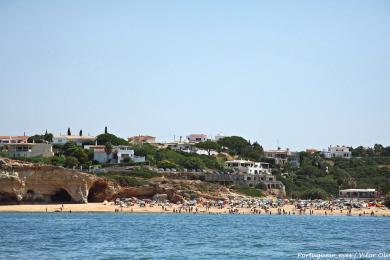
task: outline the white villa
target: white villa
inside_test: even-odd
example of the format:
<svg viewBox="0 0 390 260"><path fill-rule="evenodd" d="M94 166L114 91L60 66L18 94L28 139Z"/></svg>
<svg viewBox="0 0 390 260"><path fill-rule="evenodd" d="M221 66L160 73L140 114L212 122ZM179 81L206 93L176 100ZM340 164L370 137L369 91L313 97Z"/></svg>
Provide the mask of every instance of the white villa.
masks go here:
<svg viewBox="0 0 390 260"><path fill-rule="evenodd" d="M191 134L187 136L187 140L192 143L204 142L205 141L208 139L208 136L204 134Z"/></svg>
<svg viewBox="0 0 390 260"><path fill-rule="evenodd" d="M99 162L100 163L121 163L125 161L127 157L128 158L133 162L138 163L143 162L145 161L145 157L135 156L133 148L129 146L113 146L112 151L111 153L107 155L104 145L91 145L89 146L84 146L85 149L89 149L93 151L94 155L94 160Z"/></svg>
<svg viewBox="0 0 390 260"><path fill-rule="evenodd" d="M226 166L239 172L242 172L247 173L252 175L263 174L267 174L271 175L270 163L259 162L255 162L247 160L233 160L231 161L226 161Z"/></svg>
<svg viewBox="0 0 390 260"><path fill-rule="evenodd" d="M59 135L53 137L53 144L64 144L68 142L74 142L78 145L81 146L83 143L88 142L94 142L96 141L96 137L92 136L87 136L69 135Z"/></svg>
<svg viewBox="0 0 390 260"><path fill-rule="evenodd" d="M327 149L329 150L324 150L320 153L326 158L341 158L350 159L352 156L352 154L348 147L344 146L331 146Z"/></svg>
<svg viewBox="0 0 390 260"><path fill-rule="evenodd" d="M195 147L194 143L191 143L187 140L181 141L183 142L178 141L167 143L165 143L163 147L168 147L173 150L186 153L195 153L199 155L214 155L218 155L218 152L213 150L210 151L210 154L209 153L207 150Z"/></svg>
<svg viewBox="0 0 390 260"><path fill-rule="evenodd" d="M219 132L218 134L214 136L214 141L216 142L221 139L226 137L230 137L229 136L225 136L222 132Z"/></svg>

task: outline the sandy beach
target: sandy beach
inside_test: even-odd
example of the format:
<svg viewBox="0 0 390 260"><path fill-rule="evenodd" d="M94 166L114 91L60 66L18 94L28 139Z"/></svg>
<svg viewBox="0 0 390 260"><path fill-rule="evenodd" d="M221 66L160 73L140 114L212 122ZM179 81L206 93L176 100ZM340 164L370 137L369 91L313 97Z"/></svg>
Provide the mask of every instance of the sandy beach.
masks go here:
<svg viewBox="0 0 390 260"><path fill-rule="evenodd" d="M127 213L172 213L177 212L174 214L185 213L190 213L185 210L189 208L174 204L164 207L156 205L148 205L141 207L137 204L130 207L120 207L111 202L108 203L98 203L76 204L58 204L36 205L4 205L0 206L0 212L62 212L104 212L108 213L112 212ZM374 207L375 208L352 209L351 215L358 216L358 215L365 216L370 216L370 214L373 210L375 216L390 216L390 210L384 207L380 208ZM229 208L227 207L222 208L214 207L207 208L202 205L198 205L192 209L191 213L206 214L229 214ZM300 215L300 210L294 210L294 205L284 205L283 207L271 208L266 212L262 209L260 209L260 214L270 214L274 215L278 214L278 210L285 211L285 215ZM305 212L301 212L302 215L310 215L310 210L312 210L314 215L347 215L349 210L333 210L333 211L318 209L320 210L307 208ZM235 214L254 214L252 208L233 208L237 210Z"/></svg>

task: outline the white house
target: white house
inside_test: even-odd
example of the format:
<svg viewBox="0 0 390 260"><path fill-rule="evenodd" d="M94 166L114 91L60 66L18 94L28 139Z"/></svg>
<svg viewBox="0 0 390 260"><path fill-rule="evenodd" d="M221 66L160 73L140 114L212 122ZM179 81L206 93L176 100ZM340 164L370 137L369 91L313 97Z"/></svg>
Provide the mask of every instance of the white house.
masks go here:
<svg viewBox="0 0 390 260"><path fill-rule="evenodd" d="M187 140L192 143L194 143L203 142L207 140L208 136L204 134L191 134L187 136Z"/></svg>
<svg viewBox="0 0 390 260"><path fill-rule="evenodd" d="M239 172L242 172L254 175L259 174L271 174L270 164L269 163L259 162L255 162L247 160L232 160L230 161L226 161L226 166Z"/></svg>
<svg viewBox="0 0 390 260"><path fill-rule="evenodd" d="M229 136L226 136L221 132L219 133L218 134L214 136L214 141L216 142L221 139Z"/></svg>
<svg viewBox="0 0 390 260"><path fill-rule="evenodd" d="M190 144L187 140L182 142L177 141L166 143L165 143L164 147L166 147L176 151L179 151L189 153L194 152L194 148L193 144Z"/></svg>
<svg viewBox="0 0 390 260"><path fill-rule="evenodd" d="M218 155L218 152L211 150L210 153L206 150L195 147L194 143L188 143L190 142L186 140L183 142L173 142L167 143L166 142L165 147L168 147L173 150L188 153L195 153L201 155Z"/></svg>
<svg viewBox="0 0 390 260"><path fill-rule="evenodd" d="M82 136L64 135L53 136L53 144L64 144L68 142L75 142L77 145L81 146L83 143L88 142L94 142L96 141L96 137L92 136Z"/></svg>
<svg viewBox="0 0 390 260"><path fill-rule="evenodd" d="M112 149L111 153L107 154L105 150L105 146L103 145L96 145L94 146L85 146L85 148L87 148L93 151L94 155L94 160L99 162L100 163L120 163L124 162L128 158L133 162L138 163L143 162L145 161L145 157L135 156L133 148L129 146L113 146Z"/></svg>
<svg viewBox="0 0 390 260"><path fill-rule="evenodd" d="M199 155L207 155L214 156L218 155L218 152L214 150L210 150L210 153L208 150L197 148L195 148L195 153Z"/></svg>
<svg viewBox="0 0 390 260"><path fill-rule="evenodd" d="M344 146L331 146L327 149L329 150L324 150L320 153L326 158L341 158L350 159L352 156L352 154L348 147Z"/></svg>

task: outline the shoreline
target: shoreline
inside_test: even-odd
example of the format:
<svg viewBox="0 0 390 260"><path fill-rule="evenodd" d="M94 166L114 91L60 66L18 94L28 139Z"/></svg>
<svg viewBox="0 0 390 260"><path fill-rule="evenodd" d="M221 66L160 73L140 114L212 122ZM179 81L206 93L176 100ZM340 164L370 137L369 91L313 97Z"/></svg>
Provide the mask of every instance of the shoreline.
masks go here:
<svg viewBox="0 0 390 260"><path fill-rule="evenodd" d="M341 210L333 210L333 212L328 210L308 208L305 213L298 210L294 210L294 205L286 205L276 208L271 208L267 211L258 208L255 214L252 208L234 208L235 212L234 213L228 212L232 209L226 207L222 208L214 207L207 208L201 205L190 207L183 207L176 205L164 206L164 208L156 205L152 207L148 205L141 207L138 204L130 207L121 207L112 203L88 203L86 204L33 204L11 205L0 205L0 214L3 213L151 213L174 214L234 214L257 215L306 216L354 216L371 217L371 213L373 210L375 216L386 217L390 217L390 209L384 208L376 208L352 209L351 214L350 215L346 209ZM313 214L308 213L312 210ZM282 213L284 210L285 214Z"/></svg>

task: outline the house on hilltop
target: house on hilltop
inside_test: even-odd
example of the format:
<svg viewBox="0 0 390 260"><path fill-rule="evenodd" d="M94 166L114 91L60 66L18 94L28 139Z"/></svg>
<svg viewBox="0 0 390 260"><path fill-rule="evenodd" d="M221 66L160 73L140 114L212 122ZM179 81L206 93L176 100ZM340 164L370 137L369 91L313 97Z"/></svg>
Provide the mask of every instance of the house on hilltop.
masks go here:
<svg viewBox="0 0 390 260"><path fill-rule="evenodd" d="M140 144L145 143L154 144L156 141L156 137L151 136L147 135L141 135L137 136L129 137L128 140L129 143L135 143Z"/></svg>
<svg viewBox="0 0 390 260"><path fill-rule="evenodd" d="M3 146L4 144L21 143L28 143L28 140L29 136L25 136L26 135L22 136L0 136L0 146Z"/></svg>
<svg viewBox="0 0 390 260"><path fill-rule="evenodd" d="M352 157L352 153L348 147L344 146L331 146L327 149L329 150L324 150L320 153L326 158L342 158L349 159Z"/></svg>
<svg viewBox="0 0 390 260"><path fill-rule="evenodd" d="M111 163L115 164L119 163L128 162L140 163L145 162L145 157L141 156L136 156L132 147L130 146L113 146L111 150L108 155L104 145L91 145L89 146L84 146L84 148L93 151L93 159L98 162L101 163Z"/></svg>
<svg viewBox="0 0 390 260"><path fill-rule="evenodd" d="M59 135L53 137L53 144L58 144L62 145L67 143L69 142L73 142L80 146L87 142L93 143L96 141L96 137L87 135L88 136L64 135Z"/></svg>
<svg viewBox="0 0 390 260"><path fill-rule="evenodd" d="M42 143L8 143L10 144L5 144L4 147L5 151L7 152L9 157L18 158L27 158L40 156L45 157L50 157L54 156L53 150L52 148L52 144Z"/></svg>
<svg viewBox="0 0 390 260"><path fill-rule="evenodd" d="M192 143L204 142L205 141L208 139L208 136L204 134L191 134L186 137L189 142Z"/></svg>

